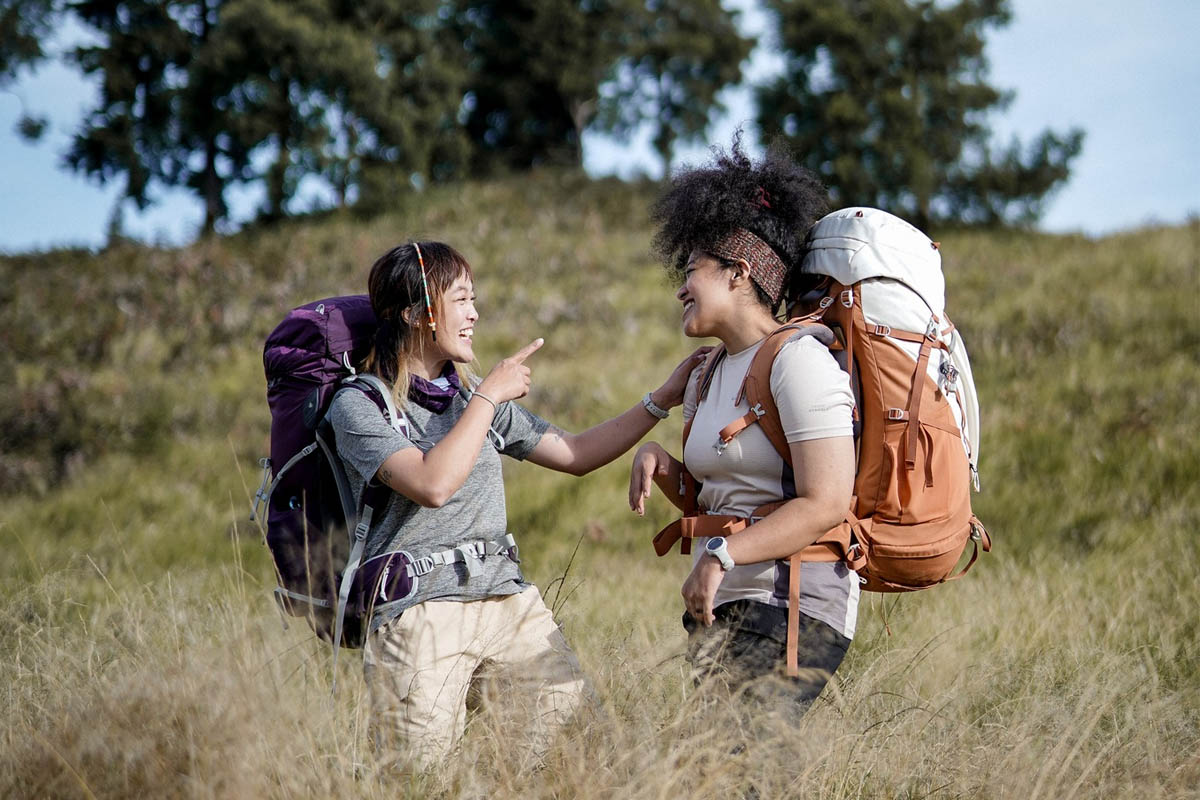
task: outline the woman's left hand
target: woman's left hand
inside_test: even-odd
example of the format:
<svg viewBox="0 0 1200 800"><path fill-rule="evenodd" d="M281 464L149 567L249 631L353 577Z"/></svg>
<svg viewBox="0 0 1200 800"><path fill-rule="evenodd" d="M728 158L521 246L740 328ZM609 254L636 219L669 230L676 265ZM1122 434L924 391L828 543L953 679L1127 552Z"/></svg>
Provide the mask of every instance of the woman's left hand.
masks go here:
<svg viewBox="0 0 1200 800"><path fill-rule="evenodd" d="M701 364L713 347L709 346L702 346L681 361L662 385L652 393L652 398L656 405L664 409L669 409L682 404L688 380L695 368Z"/></svg>
<svg viewBox="0 0 1200 800"><path fill-rule="evenodd" d="M724 578L724 571L716 558L706 555L697 561L681 589L687 611L691 616L706 627L711 626L715 620L713 612L713 603L717 589Z"/></svg>

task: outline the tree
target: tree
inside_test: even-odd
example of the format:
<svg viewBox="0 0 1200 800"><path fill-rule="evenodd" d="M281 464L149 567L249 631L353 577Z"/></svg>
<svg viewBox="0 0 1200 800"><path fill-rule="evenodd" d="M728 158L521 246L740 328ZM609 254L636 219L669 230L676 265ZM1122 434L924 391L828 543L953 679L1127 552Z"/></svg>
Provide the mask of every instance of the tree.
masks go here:
<svg viewBox="0 0 1200 800"><path fill-rule="evenodd" d="M88 0L74 4L75 14L103 38L101 44L76 49L74 58L85 72L101 76L101 96L76 135L66 159L69 166L105 181L124 175L127 196L144 208L154 183L190 188L206 202L204 229L209 232L228 212L224 193L231 184L261 181L267 192L259 217L270 220L285 216L302 178L314 174L327 178L342 202L358 190L394 196L395 175L404 181L455 172L464 159L465 137L456 118L462 99L461 60L442 56L454 52L439 0L298 0Z"/></svg>
<svg viewBox="0 0 1200 800"><path fill-rule="evenodd" d="M719 89L740 77L740 64L750 47L715 0L327 0L0 0L0 84L20 65L43 57L42 42L52 29L37 14L65 9L94 35L70 52L70 60L99 82L99 98L85 114L65 155L65 164L100 181L124 180L124 197L144 209L158 186L187 187L205 203L204 231L212 231L228 214L225 194L233 184L257 183L266 189L260 219L276 219L296 211L294 199L302 180L315 174L328 180L340 203L378 209L412 186L544 164L579 165L583 130L590 124L626 132L642 122L656 126L656 144L667 155L675 139L703 132ZM599 116L602 86L608 82L607 112Z"/></svg>
<svg viewBox="0 0 1200 800"><path fill-rule="evenodd" d="M524 169L537 164L580 164L582 132L590 126L625 136L644 123L654 127L655 146L667 164L675 139L694 139L705 131L719 90L741 79L741 64L753 44L739 35L732 14L713 0L465 0L458 5L454 28L468 55L469 80L464 104L466 129L474 150L473 167L482 173L499 169Z"/></svg>
<svg viewBox="0 0 1200 800"><path fill-rule="evenodd" d="M471 146L461 116L468 79L466 53L452 26L453 8L443 0L372 0L365 2L347 1L358 11L359 27L369 35L379 59L375 69L382 80L367 89L364 84L342 86L337 102L347 110L338 156L328 163L326 176L335 183L354 187L358 207L370 212L391 205L399 192L411 191L413 185L443 182L463 176L470 160Z"/></svg>
<svg viewBox="0 0 1200 800"><path fill-rule="evenodd" d="M766 0L777 16L786 65L782 77L758 89L759 125L765 136L779 131L806 165L824 179L838 205L876 205L907 217L921 228L942 220L988 223L1035 220L1047 193L1064 181L1083 144L1082 131L1043 132L1028 149L1015 142L997 155L989 145L988 112L1005 108L1013 97L986 84L985 31L1010 21L1008 0L963 0L953 3L927 0L847 0L836 4L818 0Z"/></svg>
<svg viewBox="0 0 1200 800"><path fill-rule="evenodd" d="M254 144L240 136L232 110L220 102L218 82L196 82L190 72L201 62L212 39L223 0L200 0L168 3L161 0L85 0L71 6L75 15L103 38L103 43L75 48L73 58L84 73L100 77L100 99L86 114L64 158L70 167L105 182L125 176L125 195L142 209L151 204L151 185L188 186L199 193L205 204L204 230L209 231L227 214L224 190L232 182L251 178L250 153Z"/></svg>
<svg viewBox="0 0 1200 800"><path fill-rule="evenodd" d="M596 111L597 89L616 57L614 36L619 26L619 5L613 0L475 0L458 4L454 20L455 33L466 52L469 75L464 102L464 124L474 150L472 167L479 172L527 168L540 164L579 164L581 160L581 134Z"/></svg>
<svg viewBox="0 0 1200 800"><path fill-rule="evenodd" d="M694 142L705 134L711 114L723 108L716 95L724 88L742 82L742 62L748 57L754 42L740 34L732 14L716 0L651 0L633 3L625 17L631 30L629 49L618 59L612 80L603 88L599 125L623 138L642 126L650 126L654 148L662 160L665 173L669 173L672 149L677 141Z"/></svg>

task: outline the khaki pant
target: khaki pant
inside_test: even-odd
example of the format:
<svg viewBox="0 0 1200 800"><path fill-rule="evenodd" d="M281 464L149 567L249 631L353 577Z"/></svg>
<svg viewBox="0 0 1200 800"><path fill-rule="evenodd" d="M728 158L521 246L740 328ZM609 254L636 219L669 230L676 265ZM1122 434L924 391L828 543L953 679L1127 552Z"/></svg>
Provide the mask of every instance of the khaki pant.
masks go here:
<svg viewBox="0 0 1200 800"><path fill-rule="evenodd" d="M447 755L464 731L468 701L479 701L491 710L524 710L530 753L543 754L554 731L568 720L590 690L578 662L537 590L532 586L521 593L469 602L429 601L408 609L370 636L364 648L364 672L369 691L376 744L382 753L390 751L417 766L428 767Z"/></svg>

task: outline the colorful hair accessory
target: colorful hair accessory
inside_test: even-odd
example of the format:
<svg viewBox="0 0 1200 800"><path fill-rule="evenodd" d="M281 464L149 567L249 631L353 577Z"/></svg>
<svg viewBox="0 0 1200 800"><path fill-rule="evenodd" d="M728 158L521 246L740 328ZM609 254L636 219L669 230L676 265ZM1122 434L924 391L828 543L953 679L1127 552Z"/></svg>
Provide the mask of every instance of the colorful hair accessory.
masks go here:
<svg viewBox="0 0 1200 800"><path fill-rule="evenodd" d="M771 210L772 207L769 193L762 187L760 186L756 188L755 200L758 205Z"/></svg>
<svg viewBox="0 0 1200 800"><path fill-rule="evenodd" d="M768 296L773 306L778 304L782 296L787 267L777 253L764 241L749 230L738 228L710 247L708 251L719 258L730 261L743 260L749 265L751 281Z"/></svg>
<svg viewBox="0 0 1200 800"><path fill-rule="evenodd" d="M433 341L436 341L436 322L432 311L430 295L427 284L426 271L421 251L419 246L416 242L412 242L413 246L417 254L421 271L422 285L429 324L432 333Z"/></svg>

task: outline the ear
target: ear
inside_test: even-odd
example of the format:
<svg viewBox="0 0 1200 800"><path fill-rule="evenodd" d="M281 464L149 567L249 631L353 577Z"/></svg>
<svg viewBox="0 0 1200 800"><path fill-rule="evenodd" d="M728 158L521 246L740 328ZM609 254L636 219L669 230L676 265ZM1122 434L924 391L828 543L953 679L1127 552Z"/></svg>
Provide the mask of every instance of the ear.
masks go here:
<svg viewBox="0 0 1200 800"><path fill-rule="evenodd" d="M411 316L410 309L406 308L401 311L402 318L406 325L410 326L413 324Z"/></svg>
<svg viewBox="0 0 1200 800"><path fill-rule="evenodd" d="M734 263L730 273L730 280L731 288L743 285L744 284L750 282L750 268L748 263L744 258L739 258Z"/></svg>

